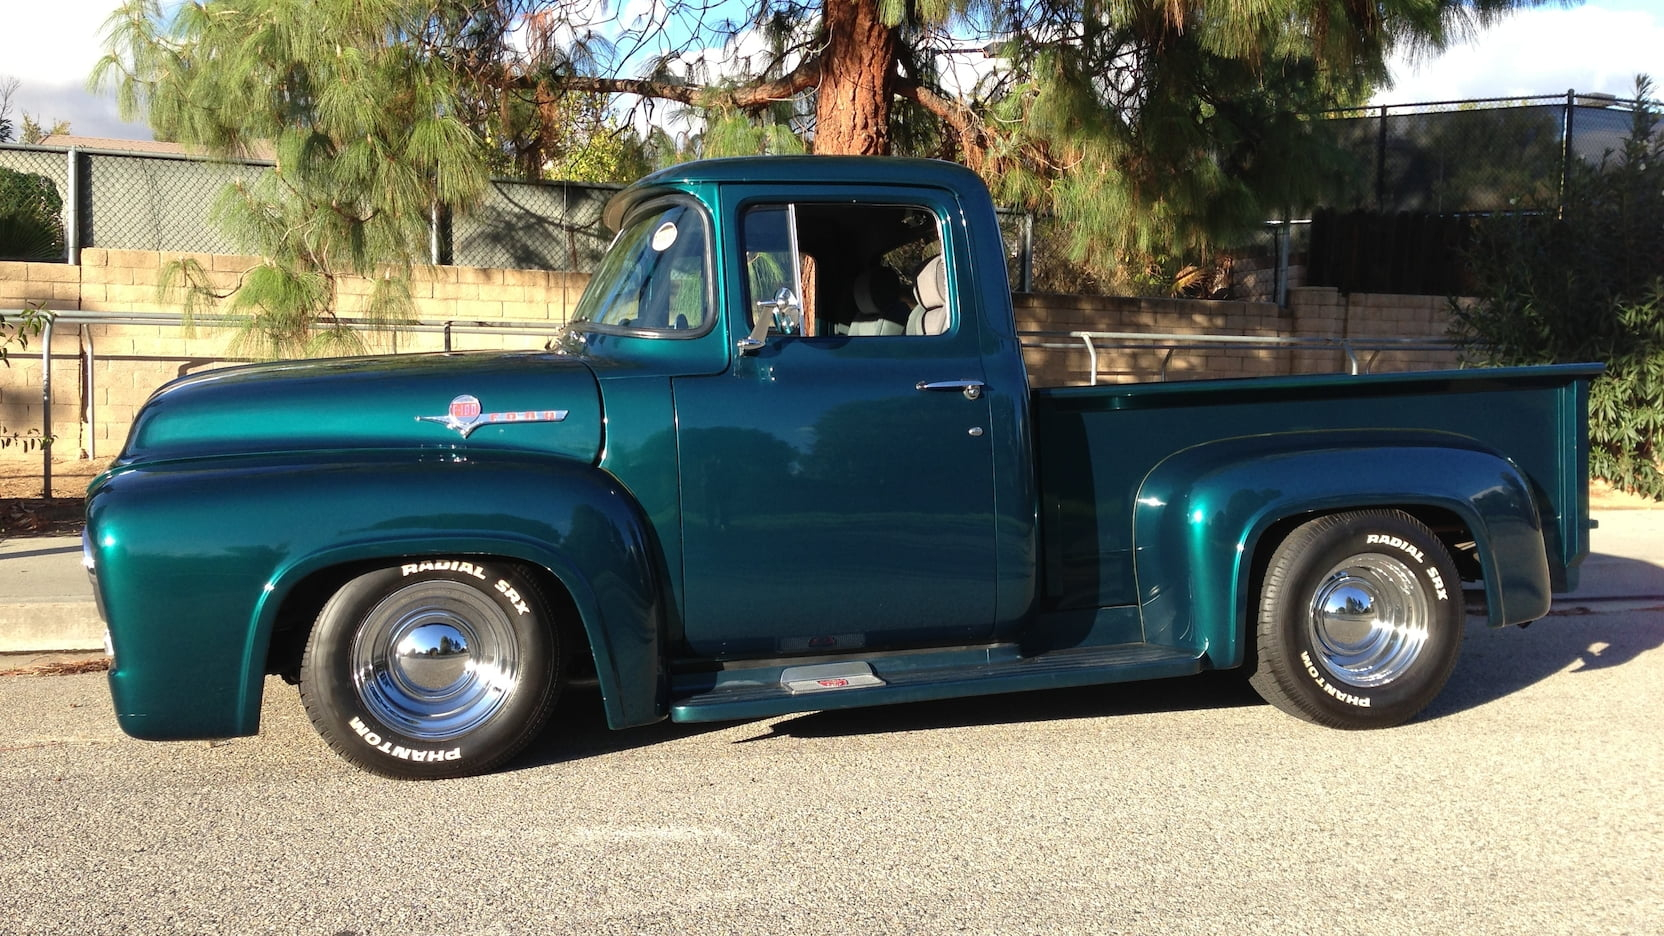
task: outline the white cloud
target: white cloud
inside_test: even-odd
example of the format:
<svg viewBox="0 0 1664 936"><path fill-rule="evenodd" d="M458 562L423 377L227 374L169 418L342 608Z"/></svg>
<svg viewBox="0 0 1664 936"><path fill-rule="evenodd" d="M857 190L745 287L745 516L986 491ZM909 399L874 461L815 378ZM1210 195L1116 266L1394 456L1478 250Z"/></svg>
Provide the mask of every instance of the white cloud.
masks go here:
<svg viewBox="0 0 1664 936"><path fill-rule="evenodd" d="M1664 84L1664 5L1654 0L1608 0L1574 8L1540 8L1521 11L1434 58L1419 63L1400 58L1394 65L1395 87L1377 94L1374 103L1413 103L1484 98L1563 94L1567 90L1632 97L1634 75L1647 72Z"/></svg>
<svg viewBox="0 0 1664 936"><path fill-rule="evenodd" d="M91 94L85 90L85 81L103 52L99 33L108 16L120 5L118 0L55 0L51 3L22 1L6 4L6 29L0 33L0 77L16 78L20 83L12 99L14 121L26 112L44 124L67 119L77 135L131 139L151 139L148 126L121 122L112 96Z"/></svg>

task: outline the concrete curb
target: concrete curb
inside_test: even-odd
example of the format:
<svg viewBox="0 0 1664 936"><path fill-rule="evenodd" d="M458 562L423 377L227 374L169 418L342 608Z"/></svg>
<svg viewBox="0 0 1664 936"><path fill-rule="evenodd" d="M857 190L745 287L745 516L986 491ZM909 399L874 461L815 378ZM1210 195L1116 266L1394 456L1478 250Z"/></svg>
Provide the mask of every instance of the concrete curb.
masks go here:
<svg viewBox="0 0 1664 936"><path fill-rule="evenodd" d="M0 653L103 650L104 626L96 610L91 584L82 563L82 550L79 536L48 536L0 539Z"/></svg>
<svg viewBox="0 0 1664 936"><path fill-rule="evenodd" d="M0 603L0 653L19 653L102 650L105 629L94 602L89 599L81 601L32 601L18 600Z"/></svg>

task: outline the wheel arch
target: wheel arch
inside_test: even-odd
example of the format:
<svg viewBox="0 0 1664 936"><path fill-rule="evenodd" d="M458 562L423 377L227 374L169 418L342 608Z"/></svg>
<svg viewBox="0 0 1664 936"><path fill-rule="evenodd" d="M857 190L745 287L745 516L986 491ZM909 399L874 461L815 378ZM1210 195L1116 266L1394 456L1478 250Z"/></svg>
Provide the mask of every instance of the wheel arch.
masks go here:
<svg viewBox="0 0 1664 936"><path fill-rule="evenodd" d="M1247 592L1250 597L1259 593L1265 568L1273 551L1292 532L1311 520L1357 509L1395 509L1410 515L1434 532L1454 561L1465 582L1485 582L1494 576L1486 575L1487 555L1491 565L1495 560L1488 544L1481 544L1476 536L1472 516L1454 509L1450 505L1419 502L1381 503L1311 512L1287 513L1264 524L1262 530L1253 538L1254 546L1249 550Z"/></svg>
<svg viewBox="0 0 1664 936"><path fill-rule="evenodd" d="M452 550L441 550L420 554L392 555L349 561L312 570L282 589L283 597L273 614L264 668L267 675L279 675L292 684L296 682L307 642L324 606L335 593L356 577L392 564L461 554L485 562L509 562L535 581L544 600L552 606L548 608L551 624L561 628L561 638L579 641L565 654L570 658L593 658L594 650L583 615L567 584L550 569L533 562L498 553L476 555Z"/></svg>
<svg viewBox="0 0 1664 936"><path fill-rule="evenodd" d="M1473 570L1483 582L1491 625L1533 620L1549 610L1550 576L1541 523L1528 480L1505 458L1462 438L1419 433L1385 446L1379 438L1351 445L1314 433L1212 443L1174 455L1153 470L1141 486L1134 518L1135 572L1147 640L1197 648L1216 669L1242 665L1252 631L1251 612L1269 555L1292 530L1314 518L1359 509L1383 508L1403 510L1437 532L1464 574ZM1452 546L1472 539L1477 563L1467 567Z"/></svg>
<svg viewBox="0 0 1664 936"><path fill-rule="evenodd" d="M481 533L471 535L386 541L321 550L294 563L273 578L270 598L258 611L247 657L254 665L245 677L245 690L258 706L258 686L248 685L267 673L282 673L291 662L296 668L320 609L338 589L362 573L395 564L452 557L513 563L538 583L552 627L570 623L558 636L575 639L569 659L581 654L592 661L610 724L617 727L649 723L662 717L662 693L656 685L664 679L660 641L664 629L656 612L621 614L621 605L656 605L657 599L645 600L650 592L599 592L590 584L598 572L595 561L574 562L570 555L538 543Z"/></svg>

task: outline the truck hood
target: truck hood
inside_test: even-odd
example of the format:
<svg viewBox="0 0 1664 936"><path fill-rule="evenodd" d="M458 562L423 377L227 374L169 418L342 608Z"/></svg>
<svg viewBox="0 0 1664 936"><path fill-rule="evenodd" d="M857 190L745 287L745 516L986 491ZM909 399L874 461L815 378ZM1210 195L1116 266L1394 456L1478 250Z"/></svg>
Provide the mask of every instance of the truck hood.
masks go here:
<svg viewBox="0 0 1664 936"><path fill-rule="evenodd" d="M570 357L539 352L381 356L253 365L214 370L175 381L157 391L138 414L118 465L175 458L356 449L490 450L545 453L594 462L602 445L601 405L595 376L585 364Z"/></svg>

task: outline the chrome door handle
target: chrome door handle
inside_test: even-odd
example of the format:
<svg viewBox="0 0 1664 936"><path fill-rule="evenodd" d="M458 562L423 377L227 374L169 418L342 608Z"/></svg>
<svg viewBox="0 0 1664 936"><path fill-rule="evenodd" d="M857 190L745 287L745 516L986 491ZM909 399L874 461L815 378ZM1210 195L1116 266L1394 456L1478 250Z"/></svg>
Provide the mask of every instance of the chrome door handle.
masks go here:
<svg viewBox="0 0 1664 936"><path fill-rule="evenodd" d="M921 381L916 384L916 389L922 391L955 391L962 392L967 399L974 400L980 398L985 387L985 382L978 380L951 380L949 381Z"/></svg>

